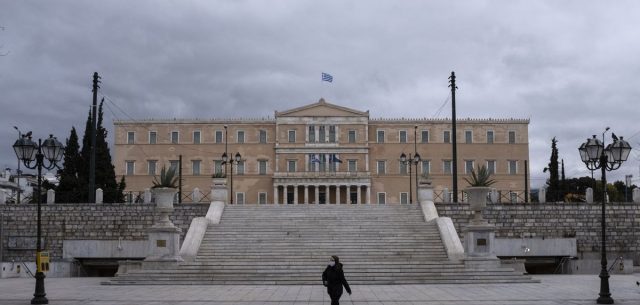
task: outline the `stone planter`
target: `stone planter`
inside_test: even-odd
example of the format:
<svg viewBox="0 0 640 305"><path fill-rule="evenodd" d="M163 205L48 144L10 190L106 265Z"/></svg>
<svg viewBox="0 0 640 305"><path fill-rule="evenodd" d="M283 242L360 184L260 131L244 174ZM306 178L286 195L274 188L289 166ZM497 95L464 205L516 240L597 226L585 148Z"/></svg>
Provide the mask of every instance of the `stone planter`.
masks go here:
<svg viewBox="0 0 640 305"><path fill-rule="evenodd" d="M227 178L213 178L212 193L211 198L212 196L212 202L221 202L226 203L228 199L227 180Z"/></svg>
<svg viewBox="0 0 640 305"><path fill-rule="evenodd" d="M477 224L486 223L482 216L482 212L486 206L487 200L487 196L491 189L490 187L468 187L465 191L467 192L469 201L470 207L474 214L474 217L471 222Z"/></svg>
<svg viewBox="0 0 640 305"><path fill-rule="evenodd" d="M163 187L161 188L153 188L152 192L155 198L156 209L160 214L160 218L154 226L161 227L173 227L173 225L169 219L169 215L174 211L173 204L174 197L177 191L175 188L167 188Z"/></svg>
<svg viewBox="0 0 640 305"><path fill-rule="evenodd" d="M173 203L175 195L177 191L175 188L170 188L162 187L160 188L152 188L152 192L155 198L155 203L158 208L166 208L173 209Z"/></svg>

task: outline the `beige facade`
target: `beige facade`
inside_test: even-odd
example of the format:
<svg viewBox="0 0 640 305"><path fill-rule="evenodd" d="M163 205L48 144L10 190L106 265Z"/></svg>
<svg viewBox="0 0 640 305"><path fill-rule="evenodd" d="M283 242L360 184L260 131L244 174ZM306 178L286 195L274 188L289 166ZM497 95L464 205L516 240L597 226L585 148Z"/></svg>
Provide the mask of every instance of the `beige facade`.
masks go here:
<svg viewBox="0 0 640 305"><path fill-rule="evenodd" d="M451 159L451 122L445 119L370 119L369 112L363 112L328 103L321 99L318 103L276 113L274 119L173 120L115 121L115 166L117 176L125 175L128 191L138 192L150 187L154 174L158 174L162 166L176 165L182 155L183 195L189 201L189 195L196 187L205 194L211 190L212 175L217 172L228 172L227 179L231 179L230 166L221 166L221 156L226 150L230 156L240 153L242 162L233 165L233 201L237 203L384 203L392 204L416 201L415 174L421 179L426 174L433 182L437 196L441 196L443 190L452 188ZM529 159L528 134L528 119L461 119L457 121L458 187L461 192L468 184L464 181L470 166L486 165L495 172L496 188L506 198L522 197L525 187L525 161ZM402 153L413 156L416 151L421 157L421 162L412 167L411 196L409 169L399 161Z"/></svg>

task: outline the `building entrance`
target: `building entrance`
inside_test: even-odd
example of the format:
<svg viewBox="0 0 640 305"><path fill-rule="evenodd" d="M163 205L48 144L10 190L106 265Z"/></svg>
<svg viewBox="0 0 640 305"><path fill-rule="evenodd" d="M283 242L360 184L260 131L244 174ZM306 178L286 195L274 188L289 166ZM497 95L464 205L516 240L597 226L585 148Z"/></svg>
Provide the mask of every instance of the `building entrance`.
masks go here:
<svg viewBox="0 0 640 305"><path fill-rule="evenodd" d="M357 193L355 192L350 192L350 202L351 204L355 204L359 203L357 201Z"/></svg>

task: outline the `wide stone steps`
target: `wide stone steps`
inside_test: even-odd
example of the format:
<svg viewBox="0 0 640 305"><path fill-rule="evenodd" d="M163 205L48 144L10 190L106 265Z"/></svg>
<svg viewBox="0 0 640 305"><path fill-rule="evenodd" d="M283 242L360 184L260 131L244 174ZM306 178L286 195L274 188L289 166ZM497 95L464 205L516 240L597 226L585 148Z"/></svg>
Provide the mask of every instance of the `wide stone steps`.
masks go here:
<svg viewBox="0 0 640 305"><path fill-rule="evenodd" d="M464 283L506 283L531 282L531 278L515 273L511 268L467 269L461 261L449 261L436 224L424 222L419 205L301 205L273 206L237 205L225 207L220 224L209 226L194 261L181 263L174 267L161 270L135 270L113 279L112 284L163 284L170 285L183 284L302 285L320 285L322 273L331 255L338 255L343 263L346 276L351 285L368 284L441 284Z"/></svg>

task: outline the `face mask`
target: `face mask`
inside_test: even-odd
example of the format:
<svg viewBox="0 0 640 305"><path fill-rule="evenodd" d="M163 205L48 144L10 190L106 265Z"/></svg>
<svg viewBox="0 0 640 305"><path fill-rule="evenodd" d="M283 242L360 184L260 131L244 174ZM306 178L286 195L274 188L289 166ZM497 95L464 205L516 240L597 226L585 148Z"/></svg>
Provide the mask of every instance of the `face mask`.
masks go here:
<svg viewBox="0 0 640 305"><path fill-rule="evenodd" d="M334 266L335 264L335 262L334 261L330 261L329 264L330 266Z"/></svg>

